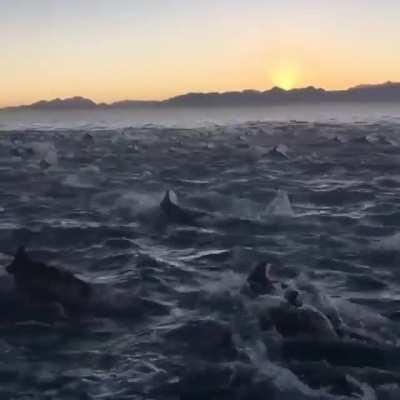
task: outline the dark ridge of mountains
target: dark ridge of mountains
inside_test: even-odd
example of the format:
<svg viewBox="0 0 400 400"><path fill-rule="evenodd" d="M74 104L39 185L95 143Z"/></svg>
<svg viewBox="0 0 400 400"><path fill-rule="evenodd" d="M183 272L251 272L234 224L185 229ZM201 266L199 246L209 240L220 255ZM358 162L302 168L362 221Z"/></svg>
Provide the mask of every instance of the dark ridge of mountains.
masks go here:
<svg viewBox="0 0 400 400"><path fill-rule="evenodd" d="M96 103L89 99L81 97L76 97L65 99L56 99L48 101L40 101L29 105L4 108L0 110L12 111L19 110L82 110L105 109L127 109L150 108L179 107L196 107L255 106L282 105L296 103L306 104L310 103L345 102L400 102L400 83L387 82L383 84L355 86L346 90L336 90L330 91L318 88L310 87L288 90L287 91L277 87L264 91L249 90L220 93L216 92L206 93L190 93L159 101L143 101L125 100L108 104L104 103Z"/></svg>
<svg viewBox="0 0 400 400"><path fill-rule="evenodd" d="M94 102L92 100L81 97L71 97L73 98L62 99L64 100L58 98L50 101L43 100L39 101L27 106L15 107L16 108L22 108L36 110L52 110L77 109L93 109L99 106Z"/></svg>

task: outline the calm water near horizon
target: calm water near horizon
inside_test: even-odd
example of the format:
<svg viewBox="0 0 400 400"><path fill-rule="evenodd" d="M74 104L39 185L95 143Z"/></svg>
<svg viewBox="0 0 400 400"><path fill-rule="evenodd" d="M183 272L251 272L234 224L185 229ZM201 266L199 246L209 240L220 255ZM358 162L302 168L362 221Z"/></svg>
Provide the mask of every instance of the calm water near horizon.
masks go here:
<svg viewBox="0 0 400 400"><path fill-rule="evenodd" d="M201 126L209 124L227 124L242 123L248 121L287 121L294 120L316 122L351 122L362 121L366 122L392 120L400 120L400 104L393 103L355 104L348 104L298 105L239 108L183 108L136 110L102 110L80 111L26 111L0 112L0 130L51 129L110 129L153 124L165 126L190 127Z"/></svg>

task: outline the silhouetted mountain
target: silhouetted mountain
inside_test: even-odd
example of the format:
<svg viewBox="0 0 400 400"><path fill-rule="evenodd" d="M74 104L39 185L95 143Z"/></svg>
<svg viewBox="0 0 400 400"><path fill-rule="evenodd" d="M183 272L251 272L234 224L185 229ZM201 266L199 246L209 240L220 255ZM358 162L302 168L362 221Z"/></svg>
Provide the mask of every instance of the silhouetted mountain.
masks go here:
<svg viewBox="0 0 400 400"><path fill-rule="evenodd" d="M318 89L311 87L286 91L277 87L275 87L267 91L262 92L253 90L246 90L241 92L209 93L191 93L169 99L165 103L169 105L182 106L249 106L275 104L282 104L296 102L304 102L321 101L325 99L327 94L323 89Z"/></svg>
<svg viewBox="0 0 400 400"><path fill-rule="evenodd" d="M356 102L400 102L400 83L387 82L383 84L355 86L346 90L339 90L329 91L319 88L309 87L289 90L287 91L277 87L264 91L249 90L229 92L189 93L161 101L143 101L125 100L108 104L104 103L96 103L89 99L81 97L76 97L65 99L56 99L49 101L40 101L30 105L15 107L9 107L2 110L80 110L103 109L125 109L167 107L200 107L233 106L251 106L280 105L296 103Z"/></svg>
<svg viewBox="0 0 400 400"><path fill-rule="evenodd" d="M53 100L47 101L40 101L32 104L28 106L22 106L22 108L26 108L30 109L39 110L75 109L81 109L96 108L97 104L91 100L81 97L74 97L62 100L58 98Z"/></svg>
<svg viewBox="0 0 400 400"><path fill-rule="evenodd" d="M369 85L359 86L345 90L327 91L323 89L311 87L290 90L286 91L280 88L275 87L270 90L262 92L250 90L240 92L212 93L191 93L169 99L165 103L178 106L234 106L257 105L275 105L294 103L310 103L333 102L400 102L400 83L393 83L389 82L381 85Z"/></svg>
<svg viewBox="0 0 400 400"><path fill-rule="evenodd" d="M353 101L400 101L400 83L388 82L380 85L362 85L351 88L347 91L348 93L348 97Z"/></svg>

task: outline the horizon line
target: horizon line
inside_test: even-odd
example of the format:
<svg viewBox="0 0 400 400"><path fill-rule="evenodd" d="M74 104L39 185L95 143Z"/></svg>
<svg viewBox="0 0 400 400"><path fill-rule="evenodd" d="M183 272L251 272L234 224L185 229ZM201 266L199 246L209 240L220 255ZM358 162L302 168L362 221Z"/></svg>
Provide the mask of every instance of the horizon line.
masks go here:
<svg viewBox="0 0 400 400"><path fill-rule="evenodd" d="M233 90L219 91L189 91L172 96L160 99L144 99L126 98L114 100L102 101L98 101L84 95L78 95L63 97L56 97L44 99L39 99L30 103L25 103L0 106L0 110L18 108L29 107L42 102L65 101L75 99L83 99L91 101L97 106L107 106L123 102L154 103L161 103L168 102L169 100L189 95L194 95L227 94L253 92L262 93L269 92L273 90L279 90L286 93L309 89L320 90L328 93L337 92L345 92L347 91L361 88L376 87L388 85L400 85L400 81L393 81L389 80L378 83L359 84L342 89L327 89L310 85L286 89L277 85L273 86L268 89L252 89L250 88Z"/></svg>

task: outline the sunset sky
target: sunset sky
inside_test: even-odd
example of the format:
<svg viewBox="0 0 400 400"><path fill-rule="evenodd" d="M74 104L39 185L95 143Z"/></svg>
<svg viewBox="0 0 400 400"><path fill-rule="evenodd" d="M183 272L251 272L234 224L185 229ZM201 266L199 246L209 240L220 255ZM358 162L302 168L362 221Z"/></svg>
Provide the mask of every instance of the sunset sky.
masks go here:
<svg viewBox="0 0 400 400"><path fill-rule="evenodd" d="M329 89L344 88L362 83L376 83L386 81L400 81L400 0L394 0L200 0L0 0L0 106L27 103L42 99L80 95L99 101L112 101L122 99L162 99L190 91L223 91L250 88L264 90L276 85L287 88L312 85Z"/></svg>

